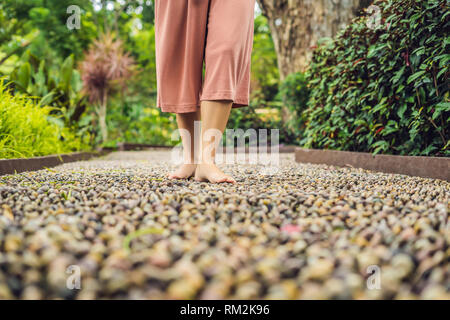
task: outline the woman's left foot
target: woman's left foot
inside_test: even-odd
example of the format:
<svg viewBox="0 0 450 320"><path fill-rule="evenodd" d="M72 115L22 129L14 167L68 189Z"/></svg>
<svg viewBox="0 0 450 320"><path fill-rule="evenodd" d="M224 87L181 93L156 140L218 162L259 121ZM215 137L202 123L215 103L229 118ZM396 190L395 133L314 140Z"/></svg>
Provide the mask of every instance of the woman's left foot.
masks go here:
<svg viewBox="0 0 450 320"><path fill-rule="evenodd" d="M230 183L235 184L236 182L232 177L227 175L220 170L215 164L198 164L195 173L195 180L200 182L223 183Z"/></svg>
<svg viewBox="0 0 450 320"><path fill-rule="evenodd" d="M193 176L196 170L196 164L182 164L178 169L173 172L169 174L168 178L171 179L187 179Z"/></svg>

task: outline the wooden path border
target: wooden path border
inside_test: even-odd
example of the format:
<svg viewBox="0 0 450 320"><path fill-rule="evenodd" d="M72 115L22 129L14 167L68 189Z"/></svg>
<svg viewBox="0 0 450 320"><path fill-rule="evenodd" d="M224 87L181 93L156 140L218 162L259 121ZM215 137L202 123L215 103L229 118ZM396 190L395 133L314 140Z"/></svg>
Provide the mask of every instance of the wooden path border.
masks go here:
<svg viewBox="0 0 450 320"><path fill-rule="evenodd" d="M30 171L40 170L46 168L54 167L61 164L71 162L77 161L88 160L95 157L102 156L110 152L109 150L101 150L103 151L81 152L73 153L69 154L53 155L29 158L7 159L0 159L0 175L19 173L21 172Z"/></svg>

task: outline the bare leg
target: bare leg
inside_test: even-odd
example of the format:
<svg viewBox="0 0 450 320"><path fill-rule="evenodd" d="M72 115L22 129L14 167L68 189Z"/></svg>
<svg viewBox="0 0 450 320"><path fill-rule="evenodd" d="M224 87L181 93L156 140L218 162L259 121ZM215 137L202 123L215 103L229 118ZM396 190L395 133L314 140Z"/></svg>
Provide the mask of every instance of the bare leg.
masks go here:
<svg viewBox="0 0 450 320"><path fill-rule="evenodd" d="M233 178L223 173L215 164L215 156L217 148L227 123L232 105L232 101L202 101L201 106L201 117L202 121L201 130L201 145L200 162L197 166L195 174L195 179L198 181L208 181L212 183L221 183L223 182L236 183Z"/></svg>
<svg viewBox="0 0 450 320"><path fill-rule="evenodd" d="M184 130L180 130L180 135L182 140L183 148L183 153L184 163L176 170L169 175L169 179L187 179L194 175L196 167L195 154L196 154L195 149L198 145L198 143L194 141L195 137L194 130L194 122L200 120L200 111L190 113L184 113L176 115L177 119L178 128Z"/></svg>

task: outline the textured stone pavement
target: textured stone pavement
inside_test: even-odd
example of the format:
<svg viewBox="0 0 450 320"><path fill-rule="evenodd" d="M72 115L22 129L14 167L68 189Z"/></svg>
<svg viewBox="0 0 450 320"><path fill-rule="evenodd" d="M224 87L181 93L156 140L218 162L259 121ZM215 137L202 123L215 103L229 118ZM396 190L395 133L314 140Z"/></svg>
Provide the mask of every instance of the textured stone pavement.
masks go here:
<svg viewBox="0 0 450 320"><path fill-rule="evenodd" d="M219 299L223 298L318 299L356 298L383 299L401 298L450 299L450 254L449 201L450 183L444 181L372 172L356 169L294 163L293 154L282 154L279 174L272 176L262 174L264 166L245 164L222 167L239 180L237 185L214 185L192 181L170 181L165 178L171 168L169 152L155 151L118 152L96 160L65 164L55 168L0 177L0 298L74 298L79 299L102 298L124 298L139 299L154 298ZM69 289L76 286L79 273L81 289Z"/></svg>

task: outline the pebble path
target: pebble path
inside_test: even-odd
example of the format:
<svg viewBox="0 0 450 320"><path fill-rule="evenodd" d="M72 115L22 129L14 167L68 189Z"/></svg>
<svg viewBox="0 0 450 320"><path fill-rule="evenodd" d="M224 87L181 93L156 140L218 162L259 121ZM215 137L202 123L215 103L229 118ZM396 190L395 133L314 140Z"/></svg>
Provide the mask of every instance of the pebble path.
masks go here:
<svg viewBox="0 0 450 320"><path fill-rule="evenodd" d="M88 299L103 298L148 299L427 299L450 299L450 238L449 207L450 183L439 180L371 172L367 170L295 163L293 154L282 154L279 174L263 175L264 166L249 164L223 166L224 171L237 177L238 185L217 185L188 181L171 181L165 178L173 166L166 151L151 150L136 152L118 152L93 160L65 164L54 168L0 177L0 299Z"/></svg>

